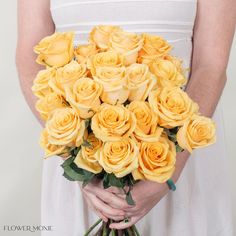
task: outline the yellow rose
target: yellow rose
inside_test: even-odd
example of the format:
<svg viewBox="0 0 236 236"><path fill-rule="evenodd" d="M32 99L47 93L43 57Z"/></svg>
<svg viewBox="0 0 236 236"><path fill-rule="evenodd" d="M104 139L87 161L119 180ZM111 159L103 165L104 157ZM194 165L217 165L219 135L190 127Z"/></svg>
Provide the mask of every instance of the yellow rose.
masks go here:
<svg viewBox="0 0 236 236"><path fill-rule="evenodd" d="M84 64L80 64L75 61L73 61L63 67L58 69L54 77L53 76L49 82L50 87L58 94L63 95L65 98L65 88L67 87L71 88L77 80L83 77L86 77L87 75L86 65Z"/></svg>
<svg viewBox="0 0 236 236"><path fill-rule="evenodd" d="M163 128L158 127L158 116L153 112L148 103L149 102L139 101L133 101L128 105L128 109L135 115L137 121L137 125L135 130L134 131L134 137L139 141L143 140L141 141L153 142L158 141L163 131Z"/></svg>
<svg viewBox="0 0 236 236"><path fill-rule="evenodd" d="M132 134L136 127L136 120L135 115L128 110L128 109L121 105L116 105L116 106L103 103L100 107L99 111L92 117L91 123L91 127L96 137L102 140L103 142L108 141L119 141L125 138L127 138Z"/></svg>
<svg viewBox="0 0 236 236"><path fill-rule="evenodd" d="M55 93L50 93L44 97L39 99L36 103L35 107L36 109L40 114L40 115L44 121L46 121L50 115L55 109L65 107L67 106L66 102L63 97Z"/></svg>
<svg viewBox="0 0 236 236"><path fill-rule="evenodd" d="M88 61L87 65L90 70L92 75L95 76L96 74L96 69L100 67L122 67L124 64L124 60L123 56L115 52L109 51L107 52L102 52L90 57L90 58Z"/></svg>
<svg viewBox="0 0 236 236"><path fill-rule="evenodd" d="M183 61L176 57L172 56L168 54L166 55L164 55L163 58L165 60L167 60L173 63L176 67L178 72L181 72L179 73L184 74L185 71L182 64L183 62Z"/></svg>
<svg viewBox="0 0 236 236"><path fill-rule="evenodd" d="M182 126L192 115L198 112L199 108L197 104L191 100L187 93L177 87L163 87L165 88L155 90L151 92L148 99L151 109L158 115L159 119L159 125L166 128L173 128L178 126Z"/></svg>
<svg viewBox="0 0 236 236"><path fill-rule="evenodd" d="M89 41L96 44L98 48L103 49L103 50L108 49L109 38L110 38L111 33L120 29L118 26L101 25L99 26L94 27L90 33Z"/></svg>
<svg viewBox="0 0 236 236"><path fill-rule="evenodd" d="M97 49L95 44L87 44L85 45L81 45L77 47L74 51L75 56L78 63L85 64L87 63L89 57L98 53L98 49Z"/></svg>
<svg viewBox="0 0 236 236"><path fill-rule="evenodd" d="M126 176L138 167L138 155L139 151L137 146L135 142L130 138L119 141L111 142L105 142L102 147L97 151L96 156L96 157L100 164L104 169L107 173L113 173L116 177L120 178Z"/></svg>
<svg viewBox="0 0 236 236"><path fill-rule="evenodd" d="M87 140L90 144L92 146L84 146L82 145L81 149L77 155L74 161L74 162L78 167L86 170L96 174L101 172L102 170L102 168L98 162L95 155L96 155L97 150L102 146L102 144L101 140L97 139L92 132L88 136Z"/></svg>
<svg viewBox="0 0 236 236"><path fill-rule="evenodd" d="M144 34L142 35L143 39L143 46L139 53L139 57L138 61L142 63L148 64L149 63L153 60L159 57L161 57L169 52L172 48L171 46L166 40L159 36L147 34Z"/></svg>
<svg viewBox="0 0 236 236"><path fill-rule="evenodd" d="M173 174L175 169L176 157L176 153L175 144L169 140L166 136L161 136L158 142L141 142L139 153L139 167L131 173L135 180L149 180L154 181L159 183L163 183L167 181Z"/></svg>
<svg viewBox="0 0 236 236"><path fill-rule="evenodd" d="M67 151L67 147L62 145L56 145L49 143L48 138L48 134L45 128L41 133L40 138L40 144L41 148L45 151L45 157L43 158L47 158L54 155L62 155L66 153Z"/></svg>
<svg viewBox="0 0 236 236"><path fill-rule="evenodd" d="M48 94L52 92L52 90L49 85L49 82L51 78L55 75L55 69L53 69L49 68L51 69L40 70L35 78L33 83L32 90L35 96L41 98Z"/></svg>
<svg viewBox="0 0 236 236"><path fill-rule="evenodd" d="M98 67L96 70L96 75L94 76L93 77L95 81L96 81L103 86L103 91L101 96L101 100L106 103L112 104L112 105L125 103L124 102L128 99L129 94L129 90L127 89L126 68L124 67Z"/></svg>
<svg viewBox="0 0 236 236"><path fill-rule="evenodd" d="M134 33L126 32L122 30L120 30L112 33L109 40L109 49L111 49L123 55L125 59L125 64L126 66L136 63L138 55L139 50L142 48L143 42L143 38L140 36Z"/></svg>
<svg viewBox="0 0 236 236"><path fill-rule="evenodd" d="M73 109L68 107L66 108L60 108L55 110L51 115L46 123L46 130L48 134L48 139L51 144L57 145L76 146L80 146L83 140L82 139L83 136L85 131L85 121L82 121L77 114L77 112Z"/></svg>
<svg viewBox="0 0 236 236"><path fill-rule="evenodd" d="M212 144L216 141L216 126L213 120L204 116L194 115L191 119L187 120L177 133L177 141L180 146L184 149L187 149L191 154L193 150L193 149L205 147Z"/></svg>
<svg viewBox="0 0 236 236"><path fill-rule="evenodd" d="M127 85L130 91L129 97L129 101L141 100L145 101L148 96L148 95L155 85L156 83L156 79L154 75L150 73L148 66L144 64L133 64L127 68Z"/></svg>
<svg viewBox="0 0 236 236"><path fill-rule="evenodd" d="M66 33L54 33L53 35L46 37L39 42L39 44L34 47L34 49L35 53L39 54L37 59L37 63L53 67L60 67L65 65L70 62L73 58L73 45L74 33L70 32Z"/></svg>
<svg viewBox="0 0 236 236"><path fill-rule="evenodd" d="M79 116L84 119L91 118L95 112L99 107L101 103L99 97L101 95L102 91L102 86L98 83L90 78L82 78L75 82L75 83L72 88L66 88L66 99L74 109L78 111Z"/></svg>
<svg viewBox="0 0 236 236"><path fill-rule="evenodd" d="M175 65L171 61L162 59L156 59L149 64L150 71L155 75L157 79L157 83L159 87L172 87L177 86L175 87L180 87L186 84L187 81L185 77L180 73Z"/></svg>

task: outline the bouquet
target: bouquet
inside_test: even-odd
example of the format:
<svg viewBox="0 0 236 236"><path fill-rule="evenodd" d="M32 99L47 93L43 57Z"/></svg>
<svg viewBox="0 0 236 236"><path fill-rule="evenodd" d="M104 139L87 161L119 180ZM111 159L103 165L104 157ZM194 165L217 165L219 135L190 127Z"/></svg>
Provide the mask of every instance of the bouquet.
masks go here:
<svg viewBox="0 0 236 236"><path fill-rule="evenodd" d="M171 178L175 170L176 153L186 149L191 153L194 149L204 147L215 142L216 136L215 123L209 118L202 116L199 112L198 104L193 101L184 90L187 80L181 60L170 54L172 47L164 38L154 35L129 33L116 26L95 26L90 33L88 44L84 45L73 46L74 32L56 33L43 39L35 46L34 50L38 55L36 62L46 67L36 75L32 89L37 98L36 108L45 122L45 127L41 133L40 144L45 152L45 158L56 155L62 157L64 161L62 165L65 178L71 181L82 181L84 186L96 178L102 181L104 188L108 188L112 186L123 189L126 196L126 201L131 205L135 204L131 194L133 185L140 180L149 180L161 183L167 183L171 190L175 190L175 186ZM96 235L115 235L115 230L108 229L112 219L106 223L104 222ZM139 235L136 226L122 230L124 235ZM84 235L88 235L102 220L98 220Z"/></svg>

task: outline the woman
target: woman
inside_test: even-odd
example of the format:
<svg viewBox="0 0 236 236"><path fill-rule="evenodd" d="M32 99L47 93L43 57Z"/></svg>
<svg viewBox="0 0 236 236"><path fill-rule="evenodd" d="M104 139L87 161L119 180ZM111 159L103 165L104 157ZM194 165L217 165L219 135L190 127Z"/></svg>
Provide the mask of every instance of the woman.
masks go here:
<svg viewBox="0 0 236 236"><path fill-rule="evenodd" d="M42 204L42 225L53 225L53 232L49 232L48 235L65 236L83 235L85 230L97 217L94 213L106 220L110 218L121 222L112 224L111 227L121 229L136 223L142 235L149 236L191 236L232 236L233 232L231 218L229 192L227 181L226 160L225 147L220 106L218 103L226 81L226 69L236 21L236 2L232 0L128 0L91 0L87 1L75 0L47 0L35 1L19 0L18 5L18 43L16 60L23 92L34 114L38 116L34 108L35 99L31 91L32 82L37 72L40 68L35 62L35 57L32 48L40 39L56 31L76 31L76 43L84 43L92 26L99 24L116 24L122 26L127 31L152 33L163 36L174 46L173 55L182 58L186 67L191 66L191 73L186 90L191 97L198 103L202 114L208 116L212 116L217 123L218 133L218 140L216 144L200 151L196 151L190 158L187 152L179 153L177 159L177 167L173 179L178 182L176 193L169 192L167 186L148 181L140 181L131 192L136 203L136 207L127 207L122 194L115 188L104 190L99 183L94 182L81 191L77 183L68 182L62 175L61 162L60 158L52 158L44 162ZM123 222L124 218L128 218L130 222Z"/></svg>

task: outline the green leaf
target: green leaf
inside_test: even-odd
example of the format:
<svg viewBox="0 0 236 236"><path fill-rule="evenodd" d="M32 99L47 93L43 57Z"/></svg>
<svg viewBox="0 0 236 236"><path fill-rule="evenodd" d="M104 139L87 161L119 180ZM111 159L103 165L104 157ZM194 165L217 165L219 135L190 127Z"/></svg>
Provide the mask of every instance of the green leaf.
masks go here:
<svg viewBox="0 0 236 236"><path fill-rule="evenodd" d="M135 205L135 203L133 199L130 191L129 190L126 194L126 200L129 205Z"/></svg>
<svg viewBox="0 0 236 236"><path fill-rule="evenodd" d="M109 180L109 174L105 173L104 176L103 181L103 185L104 189L106 189L112 186L110 185Z"/></svg>
<svg viewBox="0 0 236 236"><path fill-rule="evenodd" d="M184 150L185 149L181 148L177 143L176 146L176 152L183 152Z"/></svg>
<svg viewBox="0 0 236 236"><path fill-rule="evenodd" d="M120 188L123 188L124 186L123 181L122 183L122 179L117 178L114 174L109 174L108 176L109 180L109 184L112 186Z"/></svg>
<svg viewBox="0 0 236 236"><path fill-rule="evenodd" d="M64 161L61 166L64 167L69 165L74 161L75 157L73 157L73 156L69 158Z"/></svg>
<svg viewBox="0 0 236 236"><path fill-rule="evenodd" d="M71 181L84 181L84 176L78 173L74 170L72 169L70 165L68 166L63 167L64 171L64 174L63 175L69 179Z"/></svg>

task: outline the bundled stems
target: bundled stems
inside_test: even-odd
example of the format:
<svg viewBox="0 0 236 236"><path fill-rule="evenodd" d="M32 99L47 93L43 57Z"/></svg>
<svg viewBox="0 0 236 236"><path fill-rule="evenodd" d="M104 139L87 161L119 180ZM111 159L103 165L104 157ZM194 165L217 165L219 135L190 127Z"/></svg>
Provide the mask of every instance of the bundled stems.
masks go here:
<svg viewBox="0 0 236 236"><path fill-rule="evenodd" d="M134 225L131 227L121 230L114 229L110 229L109 226L113 221L114 220L109 219L108 222L105 222L100 219L92 225L84 235L85 236L89 236L92 231L102 222L102 224L100 228L99 228L95 234L92 235L97 236L110 236L108 235L115 236L140 236L140 235L135 225Z"/></svg>

